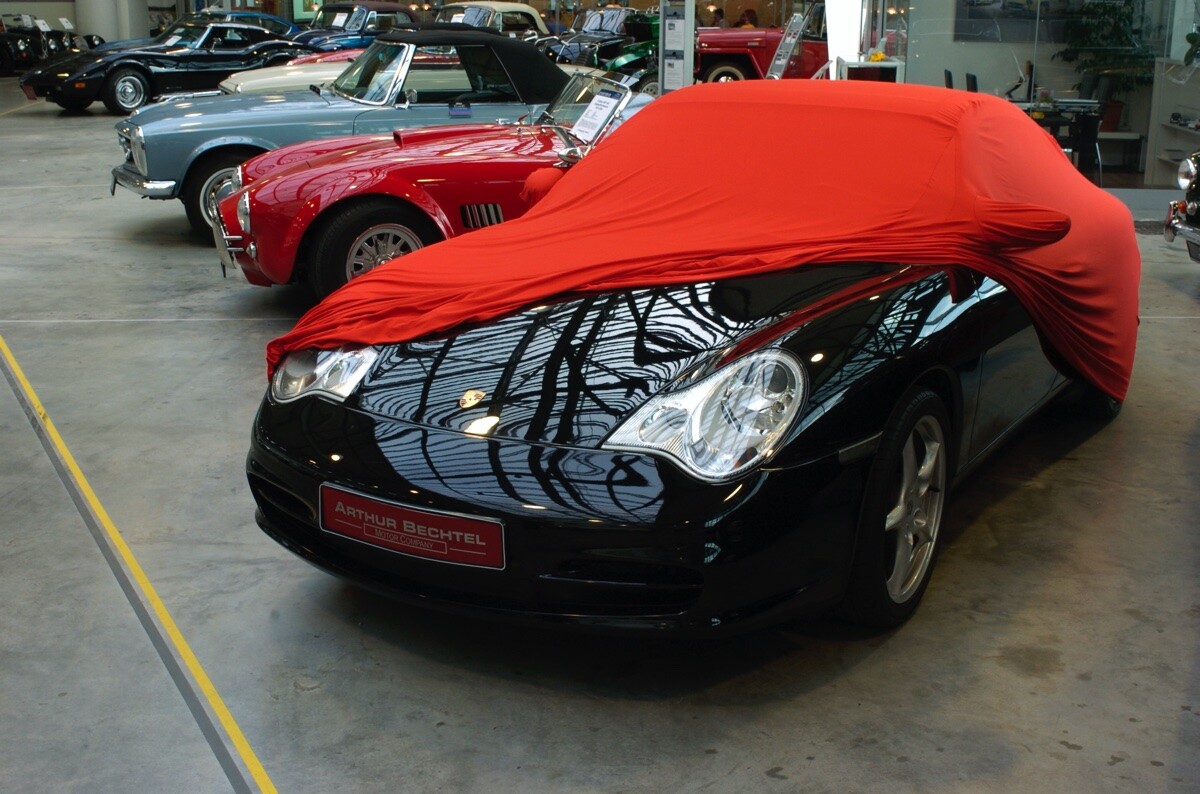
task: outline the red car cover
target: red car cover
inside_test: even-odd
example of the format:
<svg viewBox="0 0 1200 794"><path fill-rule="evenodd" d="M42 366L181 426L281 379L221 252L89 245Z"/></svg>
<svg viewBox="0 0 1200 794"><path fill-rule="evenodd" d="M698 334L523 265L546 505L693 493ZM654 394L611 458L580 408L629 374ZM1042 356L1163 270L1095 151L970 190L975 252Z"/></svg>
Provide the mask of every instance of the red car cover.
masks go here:
<svg viewBox="0 0 1200 794"><path fill-rule="evenodd" d="M965 264L997 280L1016 293L1054 354L1105 393L1123 400L1129 382L1136 341L1140 257L1131 216L1122 203L1091 183L1075 169L1052 138L1015 106L998 97L933 87L852 81L752 81L696 85L668 94L639 112L565 175L525 216L409 254L350 282L304 315L293 330L267 345L268 373L289 350L400 342L441 335L464 323L477 323L564 295L738 277L820 262L867 260L914 264Z"/></svg>

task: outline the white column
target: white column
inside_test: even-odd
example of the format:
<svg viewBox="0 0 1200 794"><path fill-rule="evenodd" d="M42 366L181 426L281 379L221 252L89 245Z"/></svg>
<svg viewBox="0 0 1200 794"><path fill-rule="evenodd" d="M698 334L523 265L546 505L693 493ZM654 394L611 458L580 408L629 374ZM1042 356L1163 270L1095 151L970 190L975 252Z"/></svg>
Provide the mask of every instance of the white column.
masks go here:
<svg viewBox="0 0 1200 794"><path fill-rule="evenodd" d="M75 0L75 26L80 33L100 35L108 41L132 38L143 38L149 35L148 0Z"/></svg>

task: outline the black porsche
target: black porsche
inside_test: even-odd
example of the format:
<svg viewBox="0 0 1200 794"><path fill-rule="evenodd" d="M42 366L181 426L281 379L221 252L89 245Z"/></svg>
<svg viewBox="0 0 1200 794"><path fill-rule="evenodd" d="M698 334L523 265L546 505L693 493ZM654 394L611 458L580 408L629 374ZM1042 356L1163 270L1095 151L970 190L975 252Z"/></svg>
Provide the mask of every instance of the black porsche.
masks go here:
<svg viewBox="0 0 1200 794"><path fill-rule="evenodd" d="M111 51L72 51L27 72L20 79L20 86L29 99L43 97L65 109L81 110L100 99L111 113L126 115L156 97L170 92L215 89L221 81L234 72L270 65L280 65L299 55L314 52L313 47L278 37L265 29L246 24L197 22L186 24L172 30L170 35L144 47Z"/></svg>
<svg viewBox="0 0 1200 794"><path fill-rule="evenodd" d="M278 542L319 567L412 604L577 626L702 632L748 628L836 606L848 620L895 627L913 613L931 578L949 489L1040 408L1061 396L1087 415L1110 420L1120 408L1132 367L1140 261L1128 209L1083 178L1037 125L999 98L933 88L844 81L751 81L693 86L654 100L578 163L526 215L404 255L339 288L267 348L271 382L255 423L246 467L260 527ZM804 142L748 160L696 168L706 144L688 133L702 127L731 139L762 131L765 139ZM878 134L910 141L903 166L882 169L858 156ZM1014 157L1037 163L1034 175L1010 181ZM891 202L861 200L862 185ZM753 208L727 224L730 207Z"/></svg>

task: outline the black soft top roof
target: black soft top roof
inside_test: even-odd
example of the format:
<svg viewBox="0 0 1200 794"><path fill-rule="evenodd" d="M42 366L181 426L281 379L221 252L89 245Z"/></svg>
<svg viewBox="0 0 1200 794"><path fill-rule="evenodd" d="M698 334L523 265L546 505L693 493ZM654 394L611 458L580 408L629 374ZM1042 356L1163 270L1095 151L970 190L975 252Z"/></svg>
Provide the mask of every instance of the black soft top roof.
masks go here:
<svg viewBox="0 0 1200 794"><path fill-rule="evenodd" d="M416 30L394 29L379 36L376 41L411 44L418 47L459 46L482 46L490 48L500 61L513 85L519 93L522 101L532 104L547 103L554 99L569 79L567 74L530 43L482 30L452 30L441 28Z"/></svg>

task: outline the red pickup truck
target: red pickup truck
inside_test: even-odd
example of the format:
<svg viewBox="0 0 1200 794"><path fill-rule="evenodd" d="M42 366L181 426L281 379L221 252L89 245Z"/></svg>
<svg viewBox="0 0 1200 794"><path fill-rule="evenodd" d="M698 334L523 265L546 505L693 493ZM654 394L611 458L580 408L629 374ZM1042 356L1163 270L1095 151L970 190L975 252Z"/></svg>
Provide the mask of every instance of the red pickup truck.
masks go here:
<svg viewBox="0 0 1200 794"><path fill-rule="evenodd" d="M783 35L783 28L710 28L704 27L697 30L698 39L695 62L696 78L703 82L732 81L764 78ZM788 78L808 78L828 62L828 46L825 38L810 34L806 31L802 38L801 46L783 75Z"/></svg>

